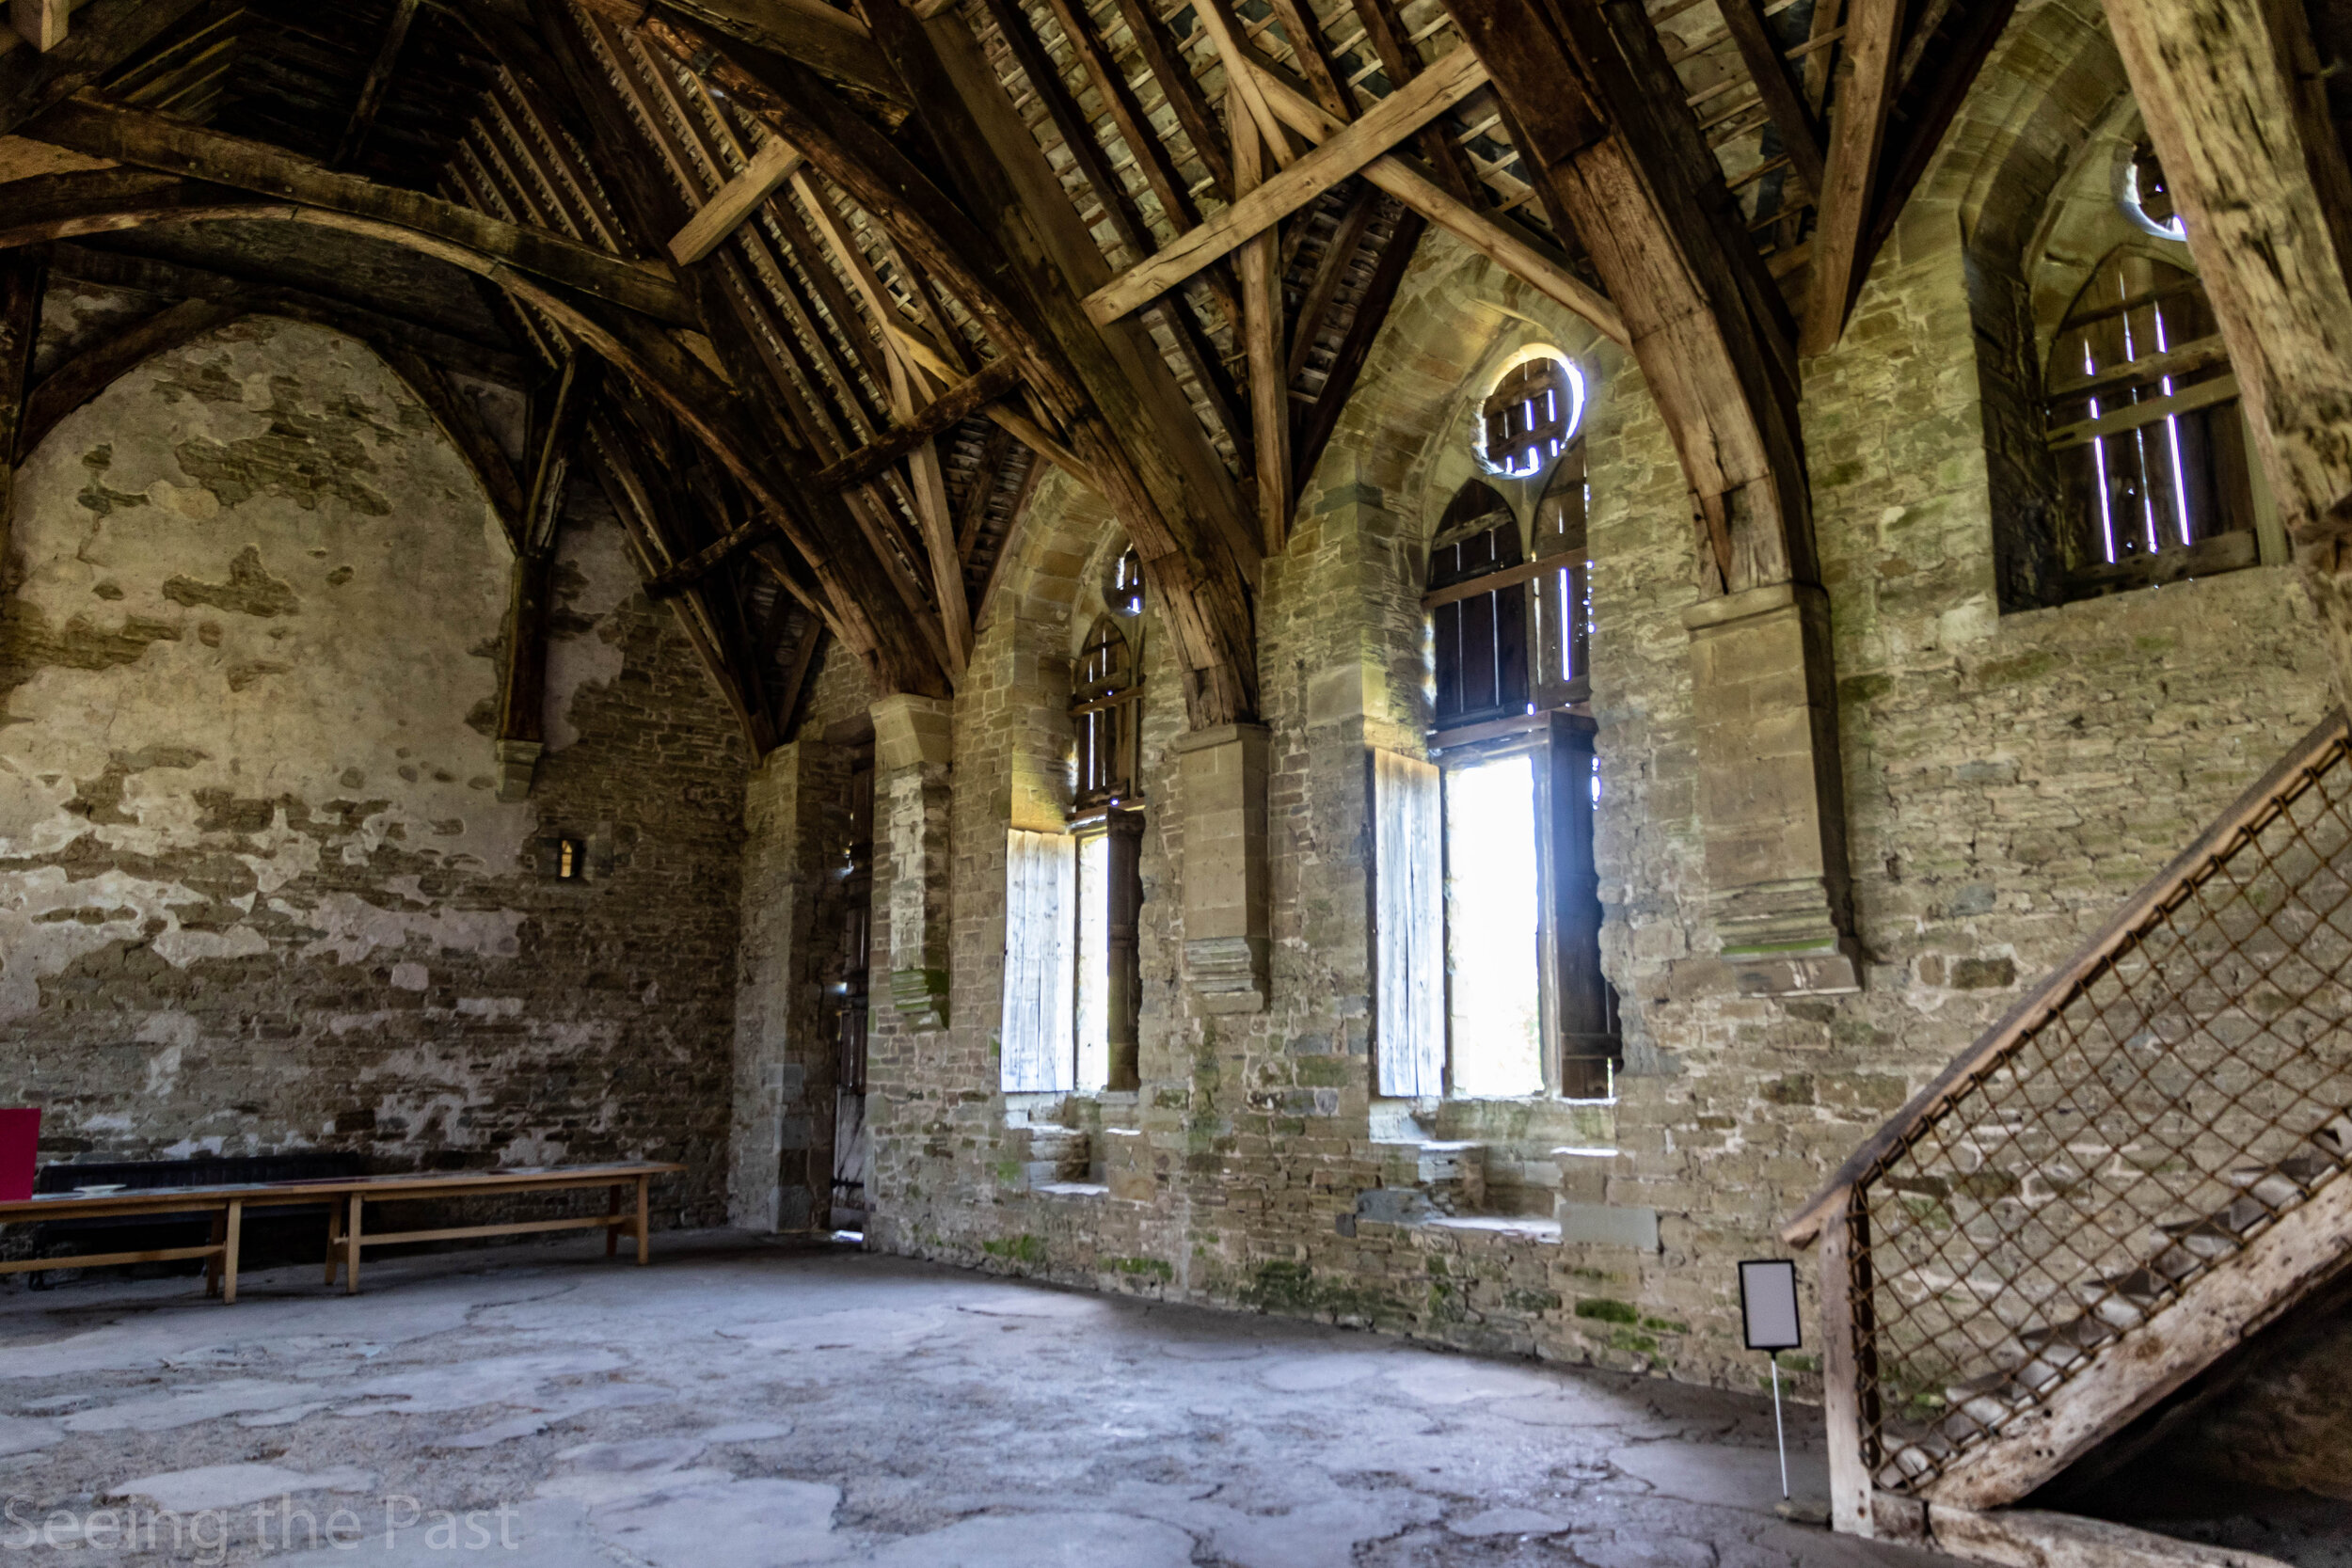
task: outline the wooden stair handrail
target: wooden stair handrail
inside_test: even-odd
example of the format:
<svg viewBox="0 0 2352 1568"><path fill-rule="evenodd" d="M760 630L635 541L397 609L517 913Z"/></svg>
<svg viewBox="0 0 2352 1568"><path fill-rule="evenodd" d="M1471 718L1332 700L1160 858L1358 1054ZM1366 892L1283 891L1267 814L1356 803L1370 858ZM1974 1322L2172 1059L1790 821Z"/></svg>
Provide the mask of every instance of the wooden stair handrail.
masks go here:
<svg viewBox="0 0 2352 1568"><path fill-rule="evenodd" d="M2075 990L2154 913L2165 908L2207 864L2236 849L2243 836L2265 820L2298 774L2308 775L2317 758L2348 733L2346 713L2337 706L2236 800L2190 846L2130 897L2106 926L1964 1051L1852 1154L1825 1186L1782 1227L1781 1239L1791 1247L1809 1247L1842 1200L2032 1030L2070 1001Z"/></svg>

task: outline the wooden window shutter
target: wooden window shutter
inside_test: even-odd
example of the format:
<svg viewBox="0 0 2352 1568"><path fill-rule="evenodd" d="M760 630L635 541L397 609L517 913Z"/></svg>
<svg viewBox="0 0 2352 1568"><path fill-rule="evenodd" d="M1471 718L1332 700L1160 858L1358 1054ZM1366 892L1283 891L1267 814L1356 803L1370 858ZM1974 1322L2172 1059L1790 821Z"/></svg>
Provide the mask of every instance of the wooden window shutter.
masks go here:
<svg viewBox="0 0 2352 1568"><path fill-rule="evenodd" d="M1416 1099L1443 1093L1445 1012L1439 773L1436 765L1377 749L1372 752L1375 837L1375 1047L1380 1094Z"/></svg>
<svg viewBox="0 0 2352 1568"><path fill-rule="evenodd" d="M1005 1092L1067 1092L1074 1086L1074 963L1073 925L1075 911L1076 844L1072 834L1014 830L1008 832L1007 894L1000 1082Z"/></svg>

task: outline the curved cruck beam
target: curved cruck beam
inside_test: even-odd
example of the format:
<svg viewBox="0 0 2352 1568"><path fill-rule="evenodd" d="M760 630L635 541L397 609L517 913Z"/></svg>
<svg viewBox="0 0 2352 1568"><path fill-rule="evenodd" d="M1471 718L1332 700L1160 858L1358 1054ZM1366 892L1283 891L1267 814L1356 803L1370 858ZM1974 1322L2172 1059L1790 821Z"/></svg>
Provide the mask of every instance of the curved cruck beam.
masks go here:
<svg viewBox="0 0 2352 1568"><path fill-rule="evenodd" d="M1025 381L1069 432L1071 443L1125 524L1188 672L1187 705L1197 727L1253 719L1258 705L1257 646L1248 575L1257 563L1237 559L1216 528L1191 520L1207 512L1169 454L1120 429L1109 410L1124 406L1137 426L1147 419L1082 309L1040 254L1023 255L970 214L1005 208L1005 202L984 195L967 211L897 145L850 109L817 73L794 60L730 40L716 40L671 11L645 11L622 0L591 0L591 5L660 51L698 71L840 186L933 278L954 293L1003 352L1022 362ZM914 98L936 113L961 117L952 87L928 77ZM902 71L927 49L896 35L884 48Z"/></svg>
<svg viewBox="0 0 2352 1568"><path fill-rule="evenodd" d="M483 271L483 258L495 258L526 272L676 325L699 325L691 303L664 267L622 258L546 230L510 223L431 196L331 171L276 147L83 97L57 105L24 129L29 139L162 176L176 176L270 200L288 201L317 215L306 220L373 233L388 225L411 237L401 242L470 271ZM94 170L13 182L8 230L40 221L45 186L121 171Z"/></svg>
<svg viewBox="0 0 2352 1568"><path fill-rule="evenodd" d="M822 592L803 600L895 690L944 692L942 676L917 650L879 628L866 605L888 601L866 563L827 547L811 514L808 491L782 470L767 444L753 438L737 411L735 393L655 321L602 290L593 293L549 278L544 255L535 269L505 254L483 250L459 236L346 210L330 210L147 170L104 169L40 177L9 184L6 217L0 217L0 249L144 227L227 219L308 223L372 238L447 261L480 277L538 309L630 376L682 421L781 522L786 538L807 562ZM585 270L591 282L610 282L612 266L651 276L609 255L569 246L600 263ZM433 206L478 216L446 202ZM513 225L494 224L497 230L523 233Z"/></svg>

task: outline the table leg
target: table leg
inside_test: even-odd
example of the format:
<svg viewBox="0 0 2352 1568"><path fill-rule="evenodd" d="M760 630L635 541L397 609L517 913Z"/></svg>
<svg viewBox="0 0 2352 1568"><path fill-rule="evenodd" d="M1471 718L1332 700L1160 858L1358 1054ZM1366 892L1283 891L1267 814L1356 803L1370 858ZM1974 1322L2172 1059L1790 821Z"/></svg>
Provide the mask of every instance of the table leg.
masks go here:
<svg viewBox="0 0 2352 1568"><path fill-rule="evenodd" d="M358 1294L359 1288L359 1269L362 1230L362 1195L354 1191L350 1196L344 1235L344 1266L346 1276L346 1291L348 1294Z"/></svg>
<svg viewBox="0 0 2352 1568"><path fill-rule="evenodd" d="M330 1288L336 1282L339 1272L343 1233L342 1209L330 1203L328 1210L328 1235L324 1272L324 1283Z"/></svg>
<svg viewBox="0 0 2352 1568"><path fill-rule="evenodd" d="M224 1277L224 1305L233 1304L237 1296L242 1222L242 1201L231 1199L226 1213L223 1264Z"/></svg>
<svg viewBox="0 0 2352 1568"><path fill-rule="evenodd" d="M618 1243L622 1227L619 1221L622 1211L623 1185L616 1183L608 1187L607 1217L615 1223L606 1226L605 1236L608 1260L616 1258Z"/></svg>
<svg viewBox="0 0 2352 1568"><path fill-rule="evenodd" d="M223 1267L224 1253L216 1251L205 1259L206 1296L215 1298L220 1294ZM224 1248L227 1230L227 1216L225 1211L214 1212L208 1243L216 1248Z"/></svg>
<svg viewBox="0 0 2352 1568"><path fill-rule="evenodd" d="M637 1264L643 1266L649 1262L649 1178L640 1177L636 1183L636 1215L635 1231L637 1243Z"/></svg>

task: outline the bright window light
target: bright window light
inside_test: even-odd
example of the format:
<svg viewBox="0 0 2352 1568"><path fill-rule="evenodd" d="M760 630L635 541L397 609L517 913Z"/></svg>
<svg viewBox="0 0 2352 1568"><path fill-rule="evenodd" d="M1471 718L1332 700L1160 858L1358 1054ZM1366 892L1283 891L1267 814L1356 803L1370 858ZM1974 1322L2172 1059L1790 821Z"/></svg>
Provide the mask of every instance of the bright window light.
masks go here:
<svg viewBox="0 0 2352 1568"><path fill-rule="evenodd" d="M1542 1093L1541 1015L1538 964L1540 920L1534 776L1532 757L1522 753L1448 771L1446 782L1447 910L1454 1092L1463 1096L1507 1097Z"/></svg>

